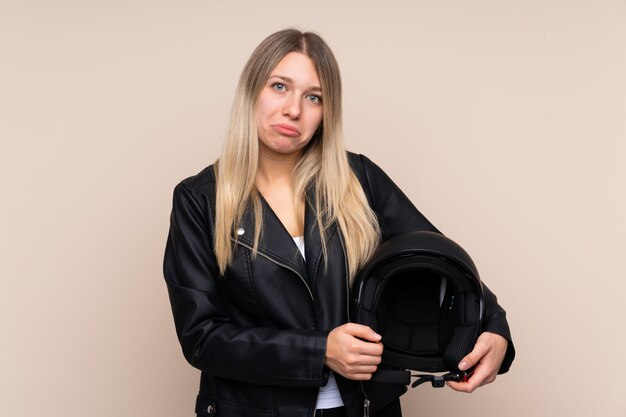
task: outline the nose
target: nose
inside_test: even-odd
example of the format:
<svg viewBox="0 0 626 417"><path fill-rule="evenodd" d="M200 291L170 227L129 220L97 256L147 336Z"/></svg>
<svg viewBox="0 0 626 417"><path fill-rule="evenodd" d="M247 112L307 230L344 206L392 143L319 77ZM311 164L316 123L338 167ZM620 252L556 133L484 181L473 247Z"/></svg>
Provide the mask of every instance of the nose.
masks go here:
<svg viewBox="0 0 626 417"><path fill-rule="evenodd" d="M288 117L291 119L298 119L300 115L301 111L301 104L299 98L294 94L290 94L285 100L283 110L283 115Z"/></svg>

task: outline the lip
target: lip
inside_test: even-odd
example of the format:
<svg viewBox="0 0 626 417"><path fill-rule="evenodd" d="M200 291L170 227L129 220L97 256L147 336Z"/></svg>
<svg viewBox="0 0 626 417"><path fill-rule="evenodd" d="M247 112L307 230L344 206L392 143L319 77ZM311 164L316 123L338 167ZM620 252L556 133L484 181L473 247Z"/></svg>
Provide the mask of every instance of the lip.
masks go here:
<svg viewBox="0 0 626 417"><path fill-rule="evenodd" d="M275 124L271 126L275 131L283 135L291 137L295 137L300 136L300 131L295 127L291 125L285 124Z"/></svg>

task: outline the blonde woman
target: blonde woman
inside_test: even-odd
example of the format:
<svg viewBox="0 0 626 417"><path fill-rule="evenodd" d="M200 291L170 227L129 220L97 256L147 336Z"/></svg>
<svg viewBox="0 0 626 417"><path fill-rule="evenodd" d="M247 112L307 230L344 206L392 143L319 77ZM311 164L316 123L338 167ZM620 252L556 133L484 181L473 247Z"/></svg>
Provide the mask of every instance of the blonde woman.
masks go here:
<svg viewBox="0 0 626 417"><path fill-rule="evenodd" d="M412 230L436 230L379 167L363 156L345 152L342 132L341 82L338 65L328 45L317 35L289 29L270 35L256 48L242 72L232 110L230 125L220 159L214 164L175 187L171 223L163 266L178 336L188 363L203 371L195 410L198 416L360 416L371 412L372 416L401 416L398 398L406 388L368 382L380 362L383 349L380 336L368 327L351 323L348 303L351 280L382 239ZM465 361L466 368L478 364L470 382L451 384L452 388L467 392L493 380L498 372L507 371L514 354L505 315L488 289L485 331Z"/></svg>

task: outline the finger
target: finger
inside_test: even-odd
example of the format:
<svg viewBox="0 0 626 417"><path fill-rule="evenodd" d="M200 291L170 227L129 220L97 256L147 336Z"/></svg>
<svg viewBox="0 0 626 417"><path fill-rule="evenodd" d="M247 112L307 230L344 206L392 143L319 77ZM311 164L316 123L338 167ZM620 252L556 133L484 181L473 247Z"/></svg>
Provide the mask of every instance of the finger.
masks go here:
<svg viewBox="0 0 626 417"><path fill-rule="evenodd" d="M367 355L355 354L357 355L351 355L349 361L350 366L375 366L379 365L382 359L381 356L377 356Z"/></svg>
<svg viewBox="0 0 626 417"><path fill-rule="evenodd" d="M487 380L490 376L490 373L487 368L479 364L475 369L468 381L464 382L459 382L449 381L447 384L448 386L457 391L469 393L473 392L475 390L481 386L486 384Z"/></svg>
<svg viewBox="0 0 626 417"><path fill-rule="evenodd" d="M376 372L378 366L374 365L358 365L360 366L355 366L351 367L346 371L350 373L350 374L354 374L369 373L371 374Z"/></svg>
<svg viewBox="0 0 626 417"><path fill-rule="evenodd" d="M346 378L351 379L358 379L356 378L365 379L362 377L368 374L372 374L368 372L358 372L350 367L340 367L336 369L334 369L334 372L339 374Z"/></svg>
<svg viewBox="0 0 626 417"><path fill-rule="evenodd" d="M372 377L372 373L356 373L358 374L354 374L342 375L345 377L349 379L355 380L359 380L363 381L364 380L366 381L371 379Z"/></svg>
<svg viewBox="0 0 626 417"><path fill-rule="evenodd" d="M469 384L469 380L468 382L458 382L448 381L446 384L452 389L459 392L469 393L473 392L475 388Z"/></svg>
<svg viewBox="0 0 626 417"><path fill-rule="evenodd" d="M485 385L484 378L478 379L474 379L474 375L466 382L460 382L448 381L447 385L453 389L462 392L471 393L481 386Z"/></svg>
<svg viewBox="0 0 626 417"><path fill-rule="evenodd" d="M459 370L464 371L474 366L478 363L480 359L486 355L488 350L483 344L477 343L474 347L472 351L468 354L459 362L458 366Z"/></svg>
<svg viewBox="0 0 626 417"><path fill-rule="evenodd" d="M377 342L381 340L382 336L373 331L370 327L363 325L355 323L349 323L344 326L344 331L349 334L355 337L359 338L373 342Z"/></svg>
<svg viewBox="0 0 626 417"><path fill-rule="evenodd" d="M379 357L382 355L384 348L381 343L367 342L356 339L352 345L352 351L358 354L368 356L375 357Z"/></svg>
<svg viewBox="0 0 626 417"><path fill-rule="evenodd" d="M464 382L460 382L448 381L447 384L450 388L460 392L470 393L483 384L478 383L478 379L474 379L474 374L468 381Z"/></svg>

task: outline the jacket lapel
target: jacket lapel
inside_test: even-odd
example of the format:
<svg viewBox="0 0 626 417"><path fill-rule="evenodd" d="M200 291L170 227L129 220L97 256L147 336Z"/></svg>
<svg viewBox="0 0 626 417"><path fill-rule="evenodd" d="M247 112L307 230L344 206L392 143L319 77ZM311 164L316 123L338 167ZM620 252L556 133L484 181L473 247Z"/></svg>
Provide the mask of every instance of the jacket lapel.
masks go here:
<svg viewBox="0 0 626 417"><path fill-rule="evenodd" d="M266 201L261 197L263 224L258 249L260 254L281 265L291 269L297 273L304 279L306 279L307 273L306 265L293 239ZM236 231L238 240L245 246L252 248L254 243L254 213L250 206L245 212L242 218L241 225Z"/></svg>
<svg viewBox="0 0 626 417"><path fill-rule="evenodd" d="M311 186L306 196L305 207L304 235L306 263L289 233L269 205L261 195L260 199L262 205L263 225L258 248L259 254L268 258L278 264L293 270L305 280L311 288L318 270L323 261L322 254L321 238L315 208L315 197ZM253 248L254 240L254 216L253 211L250 206L245 212L242 218L241 225L237 231L237 240L246 247ZM327 240L331 239L337 230L337 226L334 222L327 231Z"/></svg>

